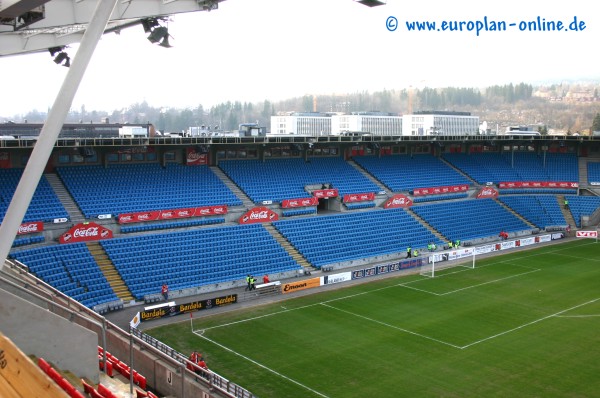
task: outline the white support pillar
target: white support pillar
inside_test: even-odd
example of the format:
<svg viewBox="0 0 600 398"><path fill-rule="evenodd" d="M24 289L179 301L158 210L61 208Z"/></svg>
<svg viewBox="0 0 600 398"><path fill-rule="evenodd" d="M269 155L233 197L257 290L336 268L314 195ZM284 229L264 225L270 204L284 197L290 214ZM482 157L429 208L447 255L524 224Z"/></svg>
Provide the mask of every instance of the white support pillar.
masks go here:
<svg viewBox="0 0 600 398"><path fill-rule="evenodd" d="M79 48L51 109L20 180L0 228L0 272L2 269L5 261L33 195L45 168L81 81L98 42L103 34L110 17L118 0L98 0L94 14L83 37Z"/></svg>

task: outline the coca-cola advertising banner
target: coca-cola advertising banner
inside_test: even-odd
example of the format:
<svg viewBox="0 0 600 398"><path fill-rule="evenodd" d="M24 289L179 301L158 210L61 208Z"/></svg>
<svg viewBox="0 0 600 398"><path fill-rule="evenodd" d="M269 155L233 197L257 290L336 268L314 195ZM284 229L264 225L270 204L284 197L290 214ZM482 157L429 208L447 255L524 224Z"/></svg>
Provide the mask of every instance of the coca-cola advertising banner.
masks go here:
<svg viewBox="0 0 600 398"><path fill-rule="evenodd" d="M371 192L372 193L369 193L347 194L343 196L343 202L347 203L356 202L369 201L373 201L375 198L375 194Z"/></svg>
<svg viewBox="0 0 600 398"><path fill-rule="evenodd" d="M532 182L527 181L523 182L502 182L498 184L498 187L502 189L509 188L567 188L565 189L574 188L578 188L578 182Z"/></svg>
<svg viewBox="0 0 600 398"><path fill-rule="evenodd" d="M276 221L279 219L278 214L271 210L265 207L255 207L244 214L239 220L239 224L247 224L267 222Z"/></svg>
<svg viewBox="0 0 600 398"><path fill-rule="evenodd" d="M74 226L62 235L59 238L59 243L63 244L66 243L71 243L91 241L114 238L112 231L102 226L92 222L87 223L81 223Z"/></svg>
<svg viewBox="0 0 600 398"><path fill-rule="evenodd" d="M10 153L8 152L0 152L0 168L10 168Z"/></svg>
<svg viewBox="0 0 600 398"><path fill-rule="evenodd" d="M187 147L189 148L186 148L186 164L189 165L204 165L208 164L208 154L204 154L197 152L195 148L191 147Z"/></svg>
<svg viewBox="0 0 600 398"><path fill-rule="evenodd" d="M484 187L486 188L482 188L477 194L476 197L477 199L488 198L494 198L498 197L499 193L495 188L488 187Z"/></svg>
<svg viewBox="0 0 600 398"><path fill-rule="evenodd" d="M120 224L152 221L196 217L227 214L228 210L227 205L219 205L217 206L210 206L190 208L185 208L166 210L161 210L144 212L128 213L119 214L118 220Z"/></svg>
<svg viewBox="0 0 600 398"><path fill-rule="evenodd" d="M281 202L281 207L284 208L292 208L299 207L314 206L318 205L318 198L316 197L312 197L310 198L287 199Z"/></svg>
<svg viewBox="0 0 600 398"><path fill-rule="evenodd" d="M336 189L323 189L319 190L314 190L313 192L313 196L317 198L328 198L337 197L338 195L338 190Z"/></svg>
<svg viewBox="0 0 600 398"><path fill-rule="evenodd" d="M388 209L391 208L401 208L408 207L412 206L413 202L410 198L405 195L401 194L397 194L387 200L384 205L384 208Z"/></svg>
<svg viewBox="0 0 600 398"><path fill-rule="evenodd" d="M413 194L415 196L430 195L450 193L454 193L467 192L469 188L469 184L463 184L461 185L446 186L427 188L418 188L414 189Z"/></svg>
<svg viewBox="0 0 600 398"><path fill-rule="evenodd" d="M43 231L43 222L27 222L29 223L25 223L21 224L17 233L19 235L21 235L35 233Z"/></svg>

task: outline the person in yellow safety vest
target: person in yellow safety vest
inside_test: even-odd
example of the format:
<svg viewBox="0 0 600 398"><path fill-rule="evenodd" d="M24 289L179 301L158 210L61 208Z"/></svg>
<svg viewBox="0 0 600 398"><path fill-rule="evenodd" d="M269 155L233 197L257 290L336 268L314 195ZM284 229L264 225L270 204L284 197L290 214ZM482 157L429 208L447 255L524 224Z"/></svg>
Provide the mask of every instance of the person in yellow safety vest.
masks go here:
<svg viewBox="0 0 600 398"><path fill-rule="evenodd" d="M432 251L432 243L428 243L427 248L428 251Z"/></svg>
<svg viewBox="0 0 600 398"><path fill-rule="evenodd" d="M414 257L418 257L419 253L417 249L414 249L413 252L412 256Z"/></svg>
<svg viewBox="0 0 600 398"><path fill-rule="evenodd" d="M451 249L453 248L453 244L450 240L450 242L448 242L448 248Z"/></svg>
<svg viewBox="0 0 600 398"><path fill-rule="evenodd" d="M567 199L565 197L564 204L564 208L567 209L569 208L569 203Z"/></svg>
<svg viewBox="0 0 600 398"><path fill-rule="evenodd" d="M407 248L407 257L405 258L410 258L412 254L412 250L410 246L408 247Z"/></svg>
<svg viewBox="0 0 600 398"><path fill-rule="evenodd" d="M460 241L458 238L455 242L455 246L457 249L460 245Z"/></svg>

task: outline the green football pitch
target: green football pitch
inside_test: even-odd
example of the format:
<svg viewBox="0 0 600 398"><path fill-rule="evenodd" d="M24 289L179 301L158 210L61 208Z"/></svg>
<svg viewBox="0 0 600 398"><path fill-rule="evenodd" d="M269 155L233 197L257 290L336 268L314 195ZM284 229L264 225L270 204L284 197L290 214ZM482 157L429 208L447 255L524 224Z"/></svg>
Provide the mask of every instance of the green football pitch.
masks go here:
<svg viewBox="0 0 600 398"><path fill-rule="evenodd" d="M237 311L193 318L193 331L190 320L146 331L182 353L202 352L211 369L249 390L259 397L600 397L600 244L588 239L477 260L475 268L453 267L437 273L435 279L414 275L383 279Z"/></svg>

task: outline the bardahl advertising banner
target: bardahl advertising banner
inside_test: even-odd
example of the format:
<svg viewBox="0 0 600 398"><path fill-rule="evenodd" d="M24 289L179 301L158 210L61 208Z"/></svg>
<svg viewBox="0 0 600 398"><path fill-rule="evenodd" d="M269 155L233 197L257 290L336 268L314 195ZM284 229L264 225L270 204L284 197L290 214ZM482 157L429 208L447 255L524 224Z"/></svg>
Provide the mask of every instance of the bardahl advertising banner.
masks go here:
<svg viewBox="0 0 600 398"><path fill-rule="evenodd" d="M146 311L140 311L140 321L146 321L153 320L171 316L179 315L192 312L236 303L238 298L237 294L235 294L209 299L170 306L161 307Z"/></svg>

